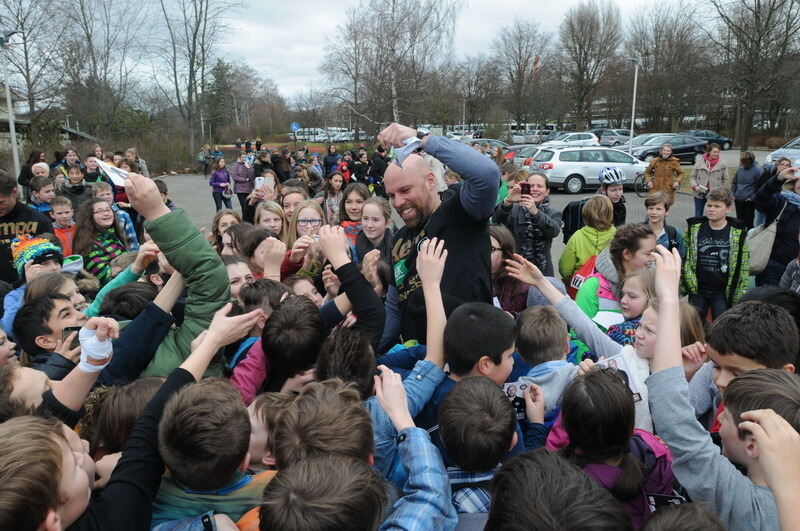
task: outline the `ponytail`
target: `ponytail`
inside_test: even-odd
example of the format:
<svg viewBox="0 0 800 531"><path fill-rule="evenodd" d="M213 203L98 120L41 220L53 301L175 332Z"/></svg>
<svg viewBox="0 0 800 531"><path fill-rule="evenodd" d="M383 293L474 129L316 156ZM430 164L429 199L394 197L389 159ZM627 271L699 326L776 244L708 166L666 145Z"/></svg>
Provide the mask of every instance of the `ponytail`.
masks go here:
<svg viewBox="0 0 800 531"><path fill-rule="evenodd" d="M609 490L614 497L620 501L626 501L630 500L641 493L644 486L644 480L642 463L627 450L622 456L622 460L618 466L623 472L614 484Z"/></svg>

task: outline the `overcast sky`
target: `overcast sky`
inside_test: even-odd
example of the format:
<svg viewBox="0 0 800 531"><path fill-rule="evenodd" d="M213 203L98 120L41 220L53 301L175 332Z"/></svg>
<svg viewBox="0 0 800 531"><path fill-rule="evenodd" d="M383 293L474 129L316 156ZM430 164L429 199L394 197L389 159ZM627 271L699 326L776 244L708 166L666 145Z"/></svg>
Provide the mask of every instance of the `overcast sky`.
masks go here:
<svg viewBox="0 0 800 531"><path fill-rule="evenodd" d="M346 9L360 5L360 0L301 0L294 2L282 0L244 0L244 6L231 21L231 30L222 46L229 59L245 59L257 70L277 83L282 95L289 98L311 86L321 87L325 82L317 69L324 56L324 46L334 34L336 26L343 21ZM561 19L571 5L577 4L580 0L466 0L457 23L454 39L454 52L457 57L488 50L497 31L518 18L532 18L545 28L556 33ZM625 21L641 6L649 4L654 0L612 0L619 6Z"/></svg>

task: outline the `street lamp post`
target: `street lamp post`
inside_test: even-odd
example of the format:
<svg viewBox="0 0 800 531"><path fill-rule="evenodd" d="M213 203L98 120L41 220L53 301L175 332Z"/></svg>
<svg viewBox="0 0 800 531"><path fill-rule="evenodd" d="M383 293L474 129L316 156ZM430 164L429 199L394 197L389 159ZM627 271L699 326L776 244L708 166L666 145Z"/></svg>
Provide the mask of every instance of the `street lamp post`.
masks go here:
<svg viewBox="0 0 800 531"><path fill-rule="evenodd" d="M638 76L639 60L632 58L628 59L633 63L635 67L634 80L633 91L632 106L630 127L629 152L632 156L632 148L633 144L635 119L636 102L637 92Z"/></svg>
<svg viewBox="0 0 800 531"><path fill-rule="evenodd" d="M4 31L0 37L0 47L3 51L3 78L5 86L5 90L7 106L8 120L13 161L16 177L20 172L20 167L15 126L14 112L8 76L8 40L19 31Z"/></svg>

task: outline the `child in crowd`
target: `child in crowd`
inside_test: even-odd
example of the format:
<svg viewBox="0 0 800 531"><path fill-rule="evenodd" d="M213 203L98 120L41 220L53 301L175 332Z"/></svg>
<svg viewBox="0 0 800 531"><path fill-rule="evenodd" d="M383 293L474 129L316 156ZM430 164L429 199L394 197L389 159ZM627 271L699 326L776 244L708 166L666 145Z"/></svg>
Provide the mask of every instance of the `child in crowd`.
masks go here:
<svg viewBox="0 0 800 531"><path fill-rule="evenodd" d="M212 189L212 197L214 201L216 210L218 213L222 208L223 201L226 209L232 209L231 198L233 194L230 174L226 166L225 159L220 157L214 161L211 169L212 173L208 183Z"/></svg>
<svg viewBox="0 0 800 531"><path fill-rule="evenodd" d="M339 219L339 225L343 227L351 245L355 245L357 236L362 227L362 216L363 206L365 202L371 196L366 185L360 182L354 182L347 185L342 194L342 200L338 211Z"/></svg>
<svg viewBox="0 0 800 531"><path fill-rule="evenodd" d="M67 197L71 200L75 211L79 211L79 207L88 201L92 196L92 190L90 185L85 182L84 177L84 170L82 166L78 164L71 164L66 171L67 179L57 186L56 191L56 195Z"/></svg>
<svg viewBox="0 0 800 531"><path fill-rule="evenodd" d="M651 230L656 236L657 244L665 247L670 250L674 248L678 248L681 256L685 256L685 249L682 233L676 228L666 223L665 219L672 205L672 201L669 194L659 191L648 195L644 202L646 209L648 219L647 224Z"/></svg>
<svg viewBox="0 0 800 531"><path fill-rule="evenodd" d="M65 256L71 255L73 250L73 245L76 226L73 218L74 214L71 201L65 197L55 197L51 203L51 210L50 214L53 220L53 226L54 232L61 243L61 247Z"/></svg>
<svg viewBox="0 0 800 531"><path fill-rule="evenodd" d="M41 212L52 212L52 202L56 196L54 184L50 178L46 176L35 176L30 181L31 206Z"/></svg>
<svg viewBox="0 0 800 531"><path fill-rule="evenodd" d="M600 187L598 193L604 195L610 199L613 204L614 215L613 216L613 222L614 226L618 227L626 223L626 212L625 199L623 194L626 177L624 172L621 168L615 167L607 167L602 170L599 177L600 183Z"/></svg>
<svg viewBox="0 0 800 531"><path fill-rule="evenodd" d="M154 179L160 195L165 204L169 209L170 211L174 211L177 207L174 203L169 197L168 188L165 179Z"/></svg>
<svg viewBox="0 0 800 531"><path fill-rule="evenodd" d="M110 279L110 261L117 256L128 250L128 242L121 226L117 221L113 211L106 200L99 198L89 199L79 210L74 237L73 248L74 253L84 257L84 268L97 277L101 284L106 284Z"/></svg>
<svg viewBox="0 0 800 531"><path fill-rule="evenodd" d="M230 295L232 299L238 298L241 288L255 280L247 260L238 255L233 254L231 255L223 255L222 260L227 270L230 283Z"/></svg>
<svg viewBox="0 0 800 531"><path fill-rule="evenodd" d="M130 215L125 211L119 208L114 201L112 187L108 183L100 181L92 185L92 197L99 198L107 202L113 211L118 223L122 225L129 244L130 250L137 251L139 247L139 244L134 225Z"/></svg>
<svg viewBox="0 0 800 531"><path fill-rule="evenodd" d="M775 496L766 485L759 443L750 432L740 429L740 417L747 411L771 408L796 430L800 428L800 377L790 372L773 369L758 369L738 374L724 389L725 408L720 417L721 423L722 455L710 435L696 419L694 410L689 401L689 392L683 369L678 325L679 311L679 283L682 269L680 257L675 249L670 253L660 247L656 257L657 269L656 287L660 308L658 319L659 333L655 342L655 355L653 361L653 375L648 378L647 385L650 390L650 405L655 427L674 455L673 472L694 502L707 502L726 526L733 531L748 529L775 529L779 527ZM752 328L744 332L749 337L760 336L761 328ZM739 471L733 463L744 467L745 473Z"/></svg>
<svg viewBox="0 0 800 531"><path fill-rule="evenodd" d="M718 318L722 313L735 304L746 290L749 282L749 251L746 239L746 225L739 220L726 216L730 213L733 200L730 191L726 188L716 188L708 193L705 199L704 216L687 219L688 227L686 237L686 258L683 268L681 287L682 292L689 295L689 301L703 318L710 311L713 319Z"/></svg>
<svg viewBox="0 0 800 531"><path fill-rule="evenodd" d="M247 408L250 424L250 442L248 451L250 458L249 469L258 471L275 470L276 463L272 448L272 438L269 433L274 435L279 416L286 411L295 398L295 394L287 393L268 393L259 394Z"/></svg>
<svg viewBox="0 0 800 531"><path fill-rule="evenodd" d="M216 213L212 221L211 230L208 237L209 241L218 253L221 253L223 246L222 237L225 231L232 225L243 222L240 214L230 209L223 209Z"/></svg>
<svg viewBox="0 0 800 531"><path fill-rule="evenodd" d="M569 286L574 273L592 257L598 255L608 244L616 232L614 224L614 205L606 196L596 195L587 200L582 209L581 214L584 225L570 237L558 263L559 272L565 285Z"/></svg>
<svg viewBox="0 0 800 531"><path fill-rule="evenodd" d="M286 238L287 222L283 210L279 204L273 201L266 201L259 204L255 211L254 218L254 226L267 229L271 231L282 241Z"/></svg>

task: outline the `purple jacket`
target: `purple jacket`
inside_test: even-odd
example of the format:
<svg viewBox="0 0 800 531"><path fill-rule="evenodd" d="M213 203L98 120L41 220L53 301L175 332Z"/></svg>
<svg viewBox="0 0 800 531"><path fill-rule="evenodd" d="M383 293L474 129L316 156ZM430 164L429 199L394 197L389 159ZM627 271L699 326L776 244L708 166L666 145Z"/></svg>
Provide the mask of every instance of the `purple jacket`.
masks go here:
<svg viewBox="0 0 800 531"><path fill-rule="evenodd" d="M254 184L254 169L251 165L249 168L244 164L238 161L231 167L231 173L234 183L233 193L245 193L250 194L253 190Z"/></svg>
<svg viewBox="0 0 800 531"><path fill-rule="evenodd" d="M209 183L212 187L212 192L222 193L225 187L219 186L223 183L230 183L230 175L227 168L222 168L215 171L210 178Z"/></svg>

